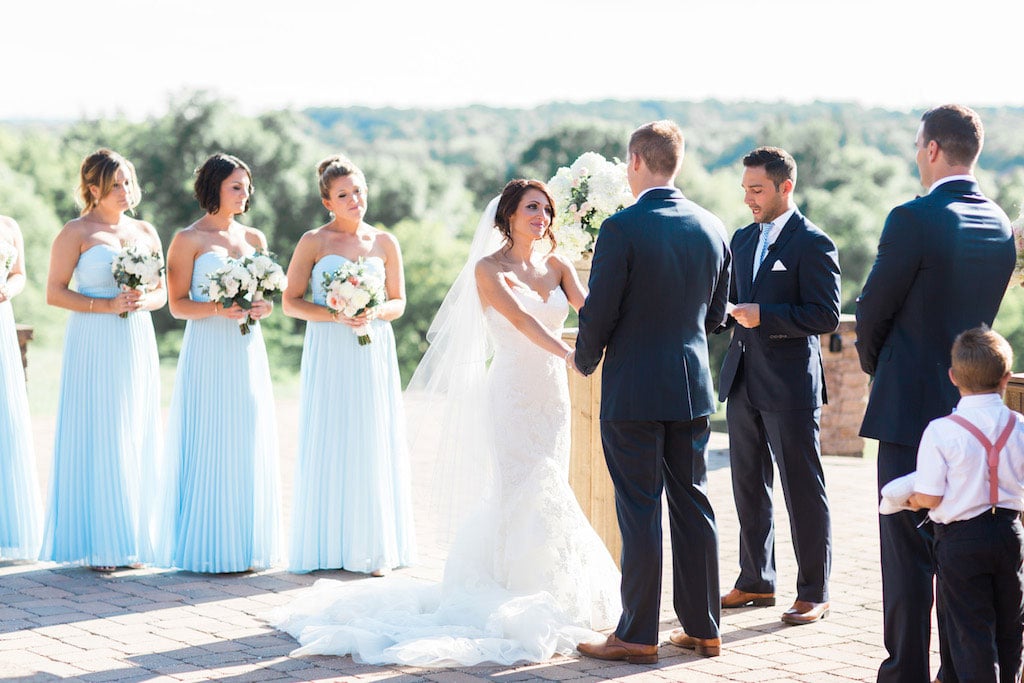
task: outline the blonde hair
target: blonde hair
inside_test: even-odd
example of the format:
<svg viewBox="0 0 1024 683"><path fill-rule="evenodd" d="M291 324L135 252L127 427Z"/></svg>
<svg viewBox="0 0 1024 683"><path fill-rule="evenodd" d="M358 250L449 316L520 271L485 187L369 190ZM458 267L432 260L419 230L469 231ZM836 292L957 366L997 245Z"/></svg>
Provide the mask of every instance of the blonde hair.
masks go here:
<svg viewBox="0 0 1024 683"><path fill-rule="evenodd" d="M81 165L79 183L75 193L75 200L81 210L79 215L84 215L96 207L99 201L111 191L115 183L115 177L118 170L122 170L129 181L128 200L130 210L135 208L141 202L141 192L133 164L121 155L106 148L101 148L84 159ZM95 198L90 190L91 185L99 189L99 196Z"/></svg>
<svg viewBox="0 0 1024 683"><path fill-rule="evenodd" d="M344 155L336 154L326 158L319 163L317 169L318 181L321 197L325 199L329 197L330 186L334 179L351 176L356 176L359 185L365 190L367 187L364 173Z"/></svg>
<svg viewBox="0 0 1024 683"><path fill-rule="evenodd" d="M638 154L650 171L657 174L675 176L681 167L685 148L685 140L682 132L676 123L670 120L659 120L641 126L632 133L628 147L629 154Z"/></svg>

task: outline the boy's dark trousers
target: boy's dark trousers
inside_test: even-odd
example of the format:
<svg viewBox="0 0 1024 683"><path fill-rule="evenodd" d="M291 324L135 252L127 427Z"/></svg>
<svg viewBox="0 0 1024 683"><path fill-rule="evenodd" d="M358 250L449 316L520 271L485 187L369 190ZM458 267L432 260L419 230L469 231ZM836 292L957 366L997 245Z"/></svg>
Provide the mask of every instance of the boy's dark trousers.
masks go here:
<svg viewBox="0 0 1024 683"><path fill-rule="evenodd" d="M1014 683L1020 680L1022 664L1022 638L1024 634L1024 532L1018 511L996 507L994 515L990 509L972 519L944 524L935 524L935 549L939 618L945 622L956 677L961 681L994 681Z"/></svg>

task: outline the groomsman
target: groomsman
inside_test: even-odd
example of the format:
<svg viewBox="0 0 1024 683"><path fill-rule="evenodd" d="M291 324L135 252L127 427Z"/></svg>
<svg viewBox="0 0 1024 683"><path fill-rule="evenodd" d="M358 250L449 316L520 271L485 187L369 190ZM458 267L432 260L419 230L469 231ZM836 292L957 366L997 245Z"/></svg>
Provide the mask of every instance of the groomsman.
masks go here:
<svg viewBox="0 0 1024 683"><path fill-rule="evenodd" d="M785 498L798 567L796 601L781 617L784 622L795 625L811 623L828 615L829 607L828 583L831 561L830 514L820 456L819 423L822 404L827 400L818 335L837 329L840 312L840 270L837 250L832 240L799 212L792 199L798 168L788 152L774 147L759 147L744 157L743 190L755 222L736 231L730 243L734 259L730 293L732 338L721 370L719 400L726 401L733 491L740 527L740 573L733 589L721 598L722 608L775 605L776 577L772 491L775 458Z"/></svg>
<svg viewBox="0 0 1024 683"><path fill-rule="evenodd" d="M952 343L960 332L983 324L992 326L1015 263L1015 251L1009 219L997 205L982 195L972 170L983 146L983 126L978 114L963 105L944 105L924 113L916 137L916 157L921 183L928 193L891 210L881 235L876 260L857 303L857 348L862 369L874 378L860 435L879 440L877 463L879 489L891 480L915 470L918 444L929 421L951 413L958 400L958 391L948 378ZM879 683L924 683L931 680L929 673L930 614L933 597L932 531L924 510L900 512L879 517L885 646L889 652L878 672ZM957 680L944 655L940 678L947 683ZM940 653L947 654L941 604L939 610Z"/></svg>
<svg viewBox="0 0 1024 683"><path fill-rule="evenodd" d="M674 608L683 628L670 634L672 643L709 657L720 654L718 542L714 514L706 493L707 447L714 404L706 335L724 322L728 293L730 260L724 227L717 217L683 196L674 183L683 159L683 134L672 121L656 121L635 130L628 145L627 179L637 202L603 222L595 248L588 295L579 315L579 330L575 352L566 359L584 374L593 373L604 355L600 424L605 457L614 484L617 515L623 541L621 560L623 613L614 633L598 643L581 643L577 649L586 656L637 663L657 662L662 565L662 490L667 494L672 544Z"/></svg>

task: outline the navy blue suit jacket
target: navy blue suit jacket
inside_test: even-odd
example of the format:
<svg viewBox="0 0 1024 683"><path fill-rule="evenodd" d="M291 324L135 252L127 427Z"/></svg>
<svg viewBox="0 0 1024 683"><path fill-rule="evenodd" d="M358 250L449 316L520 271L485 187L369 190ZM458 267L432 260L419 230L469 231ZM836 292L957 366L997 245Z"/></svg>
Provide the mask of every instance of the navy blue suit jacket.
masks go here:
<svg viewBox="0 0 1024 683"><path fill-rule="evenodd" d="M726 401L739 371L743 373L751 405L760 410L790 410L820 407L827 400L818 335L834 331L840 322L840 270L836 246L827 235L796 210L783 227L757 274L753 277L754 255L760 239L760 224L752 224L737 230L732 239L733 271L730 299L733 303L757 303L760 307L760 326L750 329L740 326L730 319L733 335L721 370L719 400Z"/></svg>
<svg viewBox="0 0 1024 683"><path fill-rule="evenodd" d="M960 397L948 377L952 342L961 331L983 324L992 325L1015 264L1015 250L1009 221L1003 210L982 195L976 181L956 180L939 185L933 192L893 209L886 220L874 265L857 303L857 349L863 370L874 377L860 435L916 448L927 422L950 413Z"/></svg>
<svg viewBox="0 0 1024 683"><path fill-rule="evenodd" d="M638 202L608 218L602 225L595 247L588 295L580 313L575 363L585 375L594 372L603 355L601 420L673 421L690 420L715 412L706 335L724 322L729 283L730 258L724 226L716 216L684 197L680 191L665 189L649 190Z"/></svg>

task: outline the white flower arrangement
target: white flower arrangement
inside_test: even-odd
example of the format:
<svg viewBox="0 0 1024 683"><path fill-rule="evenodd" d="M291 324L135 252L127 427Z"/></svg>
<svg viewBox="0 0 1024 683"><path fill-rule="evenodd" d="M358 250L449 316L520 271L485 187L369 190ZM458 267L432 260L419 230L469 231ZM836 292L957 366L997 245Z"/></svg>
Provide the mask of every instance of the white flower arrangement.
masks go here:
<svg viewBox="0 0 1024 683"><path fill-rule="evenodd" d="M547 184L555 202L556 218L552 229L558 243L557 252L574 261L578 261L585 255L591 253L601 224L606 218L634 202L627 178L625 164L617 160L609 161L596 152L586 152L576 159L571 166L560 168Z"/></svg>
<svg viewBox="0 0 1024 683"><path fill-rule="evenodd" d="M326 292L326 306L334 314L340 314L350 317L358 316L370 308L381 305L386 299L386 292L383 278L366 266L364 261L361 257L358 261L345 264L334 271L323 273L323 286ZM372 342L369 326L364 326L352 329L358 336L358 341L361 346Z"/></svg>
<svg viewBox="0 0 1024 683"><path fill-rule="evenodd" d="M0 241L0 284L6 283L8 277L18 257L18 251L14 244L6 242Z"/></svg>
<svg viewBox="0 0 1024 683"><path fill-rule="evenodd" d="M272 254L265 252L257 252L252 255L238 259L228 258L224 266L211 273L206 284L200 289L212 301L216 301L226 308L236 304L246 311L251 310L253 301L261 301L275 293L284 290L287 285L287 279L282 268L274 259ZM241 335L250 333L250 326L257 322L247 315L238 321Z"/></svg>
<svg viewBox="0 0 1024 683"><path fill-rule="evenodd" d="M144 292L157 288L164 273L165 267L162 254L138 243L131 243L122 247L112 260L111 269L115 282L123 289L132 289ZM127 318L128 312L123 312L118 315L123 318Z"/></svg>

